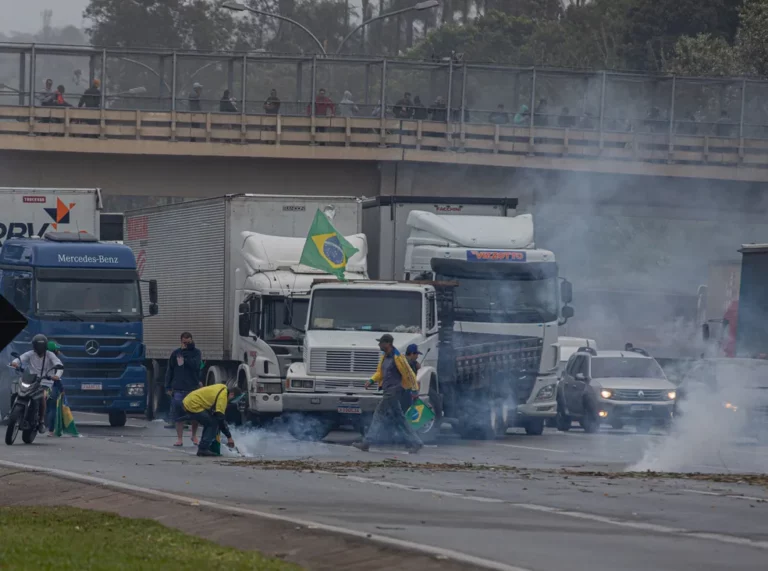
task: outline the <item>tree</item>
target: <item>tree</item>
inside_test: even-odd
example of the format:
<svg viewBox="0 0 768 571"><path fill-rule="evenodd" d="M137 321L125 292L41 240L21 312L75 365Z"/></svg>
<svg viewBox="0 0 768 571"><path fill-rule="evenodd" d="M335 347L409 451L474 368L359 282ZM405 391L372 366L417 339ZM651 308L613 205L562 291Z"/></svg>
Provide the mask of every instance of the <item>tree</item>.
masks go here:
<svg viewBox="0 0 768 571"><path fill-rule="evenodd" d="M674 57L665 64L664 71L674 74L703 77L712 76L731 76L738 75L744 71L739 51L727 43L725 39L707 34L700 34L693 37L684 36L677 41L674 50Z"/></svg>
<svg viewBox="0 0 768 571"><path fill-rule="evenodd" d="M743 65L752 73L764 77L768 76L768 0L746 0L740 14L740 26L737 37L737 48Z"/></svg>

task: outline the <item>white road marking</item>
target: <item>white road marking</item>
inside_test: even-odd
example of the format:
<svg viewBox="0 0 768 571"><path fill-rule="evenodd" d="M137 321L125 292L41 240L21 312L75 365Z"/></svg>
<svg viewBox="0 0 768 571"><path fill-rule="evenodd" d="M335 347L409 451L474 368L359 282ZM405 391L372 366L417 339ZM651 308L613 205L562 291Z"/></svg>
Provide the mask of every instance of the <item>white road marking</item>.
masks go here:
<svg viewBox="0 0 768 571"><path fill-rule="evenodd" d="M535 447L526 446L507 444L500 443L497 445L505 447L531 450L549 452L562 453L566 453L569 451Z"/></svg>
<svg viewBox="0 0 768 571"><path fill-rule="evenodd" d="M741 500L751 501L764 502L768 501L768 497L762 497L764 498L757 497L734 494L727 494L715 492L711 492L699 490L683 489L682 492L697 494L702 495L722 497Z"/></svg>
<svg viewBox="0 0 768 571"><path fill-rule="evenodd" d="M45 473L72 480L156 497L188 505L201 506L227 513L235 513L253 516L343 535L426 554L431 556L442 557L463 563L497 571L531 571L531 570L439 547L425 545L410 541L378 534L316 522L299 518L235 506L231 506L198 498L165 492L101 478L57 469L35 466L0 460L0 466Z"/></svg>
<svg viewBox="0 0 768 571"><path fill-rule="evenodd" d="M542 505L510 502L496 498L469 495L441 490L411 486L356 476L334 474L340 478L358 482L371 484L387 488L392 488L421 493L427 493L439 496L452 497L482 503L502 503L516 508L585 520L616 526L669 535L676 535L689 538L710 540L719 542L768 550L768 541L760 541L737 536L706 532L700 532L651 523L619 519L612 517ZM335 475L329 472L321 472L325 474Z"/></svg>

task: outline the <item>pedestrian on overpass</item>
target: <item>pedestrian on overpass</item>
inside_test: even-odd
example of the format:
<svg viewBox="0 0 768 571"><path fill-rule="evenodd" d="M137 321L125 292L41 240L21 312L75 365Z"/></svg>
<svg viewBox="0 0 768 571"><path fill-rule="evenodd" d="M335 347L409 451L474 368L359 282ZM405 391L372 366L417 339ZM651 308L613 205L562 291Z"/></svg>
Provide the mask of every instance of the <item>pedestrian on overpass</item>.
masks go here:
<svg viewBox="0 0 768 571"><path fill-rule="evenodd" d="M191 333L183 332L180 337L181 347L173 351L167 366L165 380L165 389L171 400L170 412L172 421L175 425L177 436L177 440L174 446L183 447L183 434L185 413L182 404L186 397L201 386L200 374L201 368L201 353L196 347ZM192 441L195 445L199 444L197 437L197 423L192 421Z"/></svg>
<svg viewBox="0 0 768 571"><path fill-rule="evenodd" d="M372 440L389 430L393 432L390 436L395 438L398 434L404 439L408 452L415 453L422 449L423 444L406 419L401 402L404 392L412 399L418 396L418 386L414 372L408 362L394 346L393 335L385 334L378 340L380 349L383 353L376 372L368 382L366 387L378 384L383 393L382 399L377 407L370 427L362 441L354 443L353 446L363 451L368 451Z"/></svg>
<svg viewBox="0 0 768 571"><path fill-rule="evenodd" d="M225 384L215 384L200 388L188 394L184 399L182 404L185 412L194 421L203 427L202 437L199 443L197 456L218 456L210 449L219 431L227 437L227 444L228 448L234 448L235 444L226 420L226 410L229 402L243 393L237 388L229 390Z"/></svg>

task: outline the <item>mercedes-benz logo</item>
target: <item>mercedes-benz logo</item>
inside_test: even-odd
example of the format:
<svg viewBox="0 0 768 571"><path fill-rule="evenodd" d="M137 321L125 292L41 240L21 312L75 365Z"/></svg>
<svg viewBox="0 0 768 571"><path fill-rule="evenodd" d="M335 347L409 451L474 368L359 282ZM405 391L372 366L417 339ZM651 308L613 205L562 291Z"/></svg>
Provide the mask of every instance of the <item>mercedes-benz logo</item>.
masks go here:
<svg viewBox="0 0 768 571"><path fill-rule="evenodd" d="M85 351L88 355L93 356L97 355L99 353L100 347L99 343L95 340L88 340L85 345Z"/></svg>
<svg viewBox="0 0 768 571"><path fill-rule="evenodd" d="M638 397L643 398L645 395L644 391L640 390L642 391L638 391Z"/></svg>

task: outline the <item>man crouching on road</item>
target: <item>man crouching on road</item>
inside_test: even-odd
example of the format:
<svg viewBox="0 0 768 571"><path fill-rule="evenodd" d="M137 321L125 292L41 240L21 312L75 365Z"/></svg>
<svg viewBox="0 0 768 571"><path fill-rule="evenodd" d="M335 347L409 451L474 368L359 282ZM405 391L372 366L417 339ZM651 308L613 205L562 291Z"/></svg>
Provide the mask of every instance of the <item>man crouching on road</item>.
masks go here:
<svg viewBox="0 0 768 571"><path fill-rule="evenodd" d="M223 384L215 384L194 390L183 399L183 408L193 421L198 423L203 429L198 449L197 456L217 456L210 448L217 435L219 430L227 437L227 444L228 448L234 448L235 444L225 418L225 413L229 401L241 394L240 388L229 389Z"/></svg>
<svg viewBox="0 0 768 571"><path fill-rule="evenodd" d="M418 385L412 369L406 360L393 345L394 340L391 334L384 334L378 341L383 354L381 358L376 372L366 385L367 388L376 382L383 391L383 398L377 407L370 427L362 441L352 444L357 448L366 452L369 448L371 440L386 429L387 425L395 432L400 432L409 452L416 453L422 448L423 444L406 419L401 403L401 399L404 391L408 391L413 399L418 396Z"/></svg>

